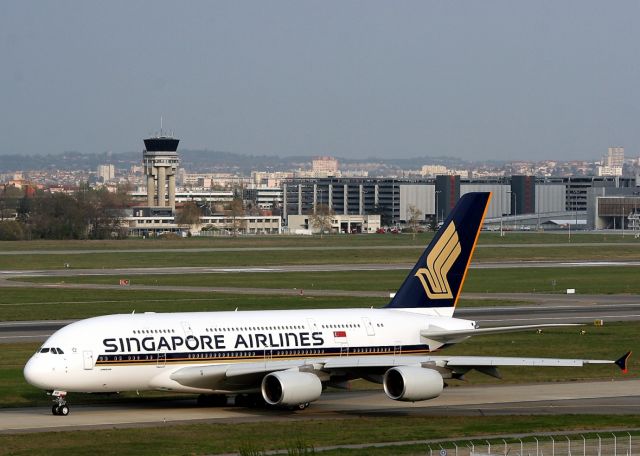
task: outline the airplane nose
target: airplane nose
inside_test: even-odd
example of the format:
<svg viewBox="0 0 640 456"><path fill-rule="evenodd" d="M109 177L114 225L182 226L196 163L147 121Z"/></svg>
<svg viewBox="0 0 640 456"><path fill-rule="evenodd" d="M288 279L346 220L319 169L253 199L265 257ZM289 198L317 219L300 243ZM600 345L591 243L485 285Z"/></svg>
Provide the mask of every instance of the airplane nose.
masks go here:
<svg viewBox="0 0 640 456"><path fill-rule="evenodd" d="M31 357L23 369L23 374L26 381L33 386L43 389L47 389L47 385L45 382L47 378L47 372L44 363L40 360L35 357Z"/></svg>

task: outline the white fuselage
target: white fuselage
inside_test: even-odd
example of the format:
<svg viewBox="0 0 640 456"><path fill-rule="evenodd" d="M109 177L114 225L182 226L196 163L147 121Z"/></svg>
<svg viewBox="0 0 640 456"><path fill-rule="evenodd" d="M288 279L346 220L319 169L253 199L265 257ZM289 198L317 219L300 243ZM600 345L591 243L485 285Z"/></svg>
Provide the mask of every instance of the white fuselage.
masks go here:
<svg viewBox="0 0 640 456"><path fill-rule="evenodd" d="M111 392L145 390L166 390L186 392L216 392L216 388L199 388L185 387L170 378L172 373L187 366L207 366L303 359L313 363L335 357L378 355L423 355L442 346L420 336L420 331L431 328L450 330L474 328L475 322L438 315L438 311L374 309L330 309L326 310L287 310L275 311L123 314L98 317L75 322L57 331L28 362L24 370L25 378L33 385L46 390L60 390L70 392Z"/></svg>

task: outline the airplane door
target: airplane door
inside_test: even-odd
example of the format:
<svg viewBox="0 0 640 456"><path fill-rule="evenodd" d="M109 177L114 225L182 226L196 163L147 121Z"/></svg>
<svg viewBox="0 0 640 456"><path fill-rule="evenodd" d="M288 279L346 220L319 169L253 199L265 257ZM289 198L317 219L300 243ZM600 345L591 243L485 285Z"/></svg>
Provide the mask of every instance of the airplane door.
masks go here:
<svg viewBox="0 0 640 456"><path fill-rule="evenodd" d="M307 318L308 326L310 331L318 331L318 328L316 323L314 319L312 318Z"/></svg>
<svg viewBox="0 0 640 456"><path fill-rule="evenodd" d="M94 365L93 351L83 351L83 368L86 370L92 370Z"/></svg>
<svg viewBox="0 0 640 456"><path fill-rule="evenodd" d="M264 355L263 357L265 369L266 367L268 362L273 360L273 351L271 347L269 346L265 346L264 351Z"/></svg>
<svg viewBox="0 0 640 456"><path fill-rule="evenodd" d="M191 336L193 336L193 331L189 322L183 321L181 324L186 337Z"/></svg>
<svg viewBox="0 0 640 456"><path fill-rule="evenodd" d="M375 331L371 321L368 317L362 317L363 322L368 336L375 336Z"/></svg>
<svg viewBox="0 0 640 456"><path fill-rule="evenodd" d="M161 352L157 354L157 368L164 368L166 364L166 354L165 352Z"/></svg>
<svg viewBox="0 0 640 456"><path fill-rule="evenodd" d="M396 356L400 356L402 353L402 346L400 341L396 341L394 346L393 349L394 359Z"/></svg>

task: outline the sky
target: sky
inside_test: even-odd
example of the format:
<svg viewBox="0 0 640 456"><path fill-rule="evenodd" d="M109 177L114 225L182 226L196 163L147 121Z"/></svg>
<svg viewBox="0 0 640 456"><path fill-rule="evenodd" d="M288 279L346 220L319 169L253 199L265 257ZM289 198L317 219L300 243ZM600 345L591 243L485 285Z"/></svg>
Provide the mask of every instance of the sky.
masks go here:
<svg viewBox="0 0 640 456"><path fill-rule="evenodd" d="M142 139L159 131L162 116L165 130L173 131L183 149L210 149L244 154L289 155L333 155L346 158L444 156L473 160L591 159L601 157L609 146L624 145L628 158L640 156L640 1L424 1L153 1L58 1L3 0L0 4L0 154L56 154L71 150L89 153L142 151Z"/></svg>

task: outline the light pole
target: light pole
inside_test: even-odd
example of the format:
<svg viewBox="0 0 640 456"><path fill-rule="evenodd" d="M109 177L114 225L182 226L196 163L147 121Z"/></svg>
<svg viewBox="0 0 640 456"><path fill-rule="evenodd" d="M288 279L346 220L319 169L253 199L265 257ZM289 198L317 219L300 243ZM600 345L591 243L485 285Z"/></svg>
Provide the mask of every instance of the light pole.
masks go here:
<svg viewBox="0 0 640 456"><path fill-rule="evenodd" d="M502 237L504 236L503 225L504 209L503 205L504 199L501 195L500 202L500 237Z"/></svg>
<svg viewBox="0 0 640 456"><path fill-rule="evenodd" d="M569 221L568 228L569 228L568 235L568 241L570 244L571 240L571 224Z"/></svg>
<svg viewBox="0 0 640 456"><path fill-rule="evenodd" d="M439 195L441 192L440 190L436 190L435 193L436 197L435 198L435 207L436 225L436 229L439 222L438 203Z"/></svg>
<svg viewBox="0 0 640 456"><path fill-rule="evenodd" d="M394 224L395 220L395 179L392 179L392 208L391 221L392 225Z"/></svg>
<svg viewBox="0 0 640 456"><path fill-rule="evenodd" d="M507 191L508 194L512 194L513 195L514 209L514 228L515 230L517 215L517 193L513 191Z"/></svg>

